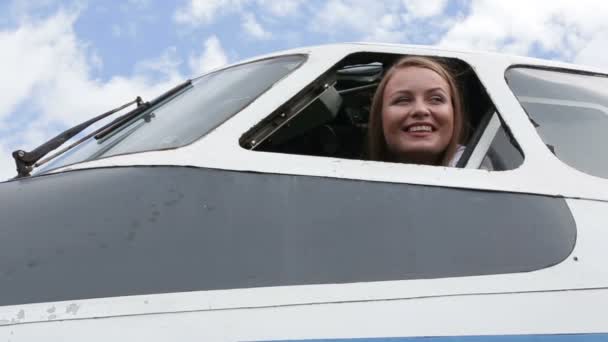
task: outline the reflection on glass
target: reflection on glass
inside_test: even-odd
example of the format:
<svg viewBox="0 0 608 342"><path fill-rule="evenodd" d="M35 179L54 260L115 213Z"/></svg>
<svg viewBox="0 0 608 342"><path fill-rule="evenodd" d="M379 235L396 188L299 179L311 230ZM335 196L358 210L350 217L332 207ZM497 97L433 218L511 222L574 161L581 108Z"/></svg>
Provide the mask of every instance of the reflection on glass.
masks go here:
<svg viewBox="0 0 608 342"><path fill-rule="evenodd" d="M505 74L510 87L534 123L541 138L552 152L561 160L571 166L589 174L600 177L608 178L608 155L604 152L608 141L608 78L603 76L588 75L551 70L545 70L521 67L511 69Z"/></svg>

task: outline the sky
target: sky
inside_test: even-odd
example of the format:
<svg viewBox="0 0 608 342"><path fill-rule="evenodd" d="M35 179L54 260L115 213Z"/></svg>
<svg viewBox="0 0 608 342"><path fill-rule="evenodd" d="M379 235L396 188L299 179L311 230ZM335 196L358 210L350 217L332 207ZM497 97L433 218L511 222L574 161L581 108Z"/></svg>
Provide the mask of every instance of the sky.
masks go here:
<svg viewBox="0 0 608 342"><path fill-rule="evenodd" d="M330 43L360 41L432 45L451 48L490 51L549 59L608 68L608 3L604 0L375 0L127 0L120 1L81 0L0 0L0 74L3 80L0 98L0 181L16 175L11 152L17 149L31 150L67 128L133 99L139 95L147 101L181 82L227 64L258 55L291 48Z"/></svg>

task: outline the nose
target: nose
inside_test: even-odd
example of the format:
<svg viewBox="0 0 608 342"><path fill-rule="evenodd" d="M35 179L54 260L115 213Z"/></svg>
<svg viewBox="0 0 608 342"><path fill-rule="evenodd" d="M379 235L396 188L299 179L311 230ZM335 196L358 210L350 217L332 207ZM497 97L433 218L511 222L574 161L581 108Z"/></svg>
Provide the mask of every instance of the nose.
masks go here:
<svg viewBox="0 0 608 342"><path fill-rule="evenodd" d="M430 115L430 111L428 107L424 101L422 100L416 100L412 109L412 116L415 118L419 118L426 117Z"/></svg>

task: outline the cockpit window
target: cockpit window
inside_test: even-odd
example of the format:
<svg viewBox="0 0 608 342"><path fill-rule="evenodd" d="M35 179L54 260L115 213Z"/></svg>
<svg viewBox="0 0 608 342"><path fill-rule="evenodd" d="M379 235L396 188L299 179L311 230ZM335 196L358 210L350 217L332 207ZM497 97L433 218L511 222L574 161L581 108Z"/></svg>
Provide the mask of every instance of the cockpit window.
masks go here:
<svg viewBox="0 0 608 342"><path fill-rule="evenodd" d="M608 179L608 157L605 152L606 138L608 130L608 77L604 76L577 73L553 70L548 70L525 67L516 67L508 70L506 74L506 78L511 89L530 118L543 141L554 155L567 164L588 174Z"/></svg>
<svg viewBox="0 0 608 342"><path fill-rule="evenodd" d="M251 62L218 71L200 77L192 81L192 86L179 93L165 102L144 112L116 131L99 140L91 139L73 149L38 170L39 173L54 168L88 160L128 153L175 148L186 145L200 138L248 105L278 81L290 73L303 63L306 57L302 55L288 55Z"/></svg>
<svg viewBox="0 0 608 342"><path fill-rule="evenodd" d="M370 124L370 114L373 97L387 70L395 63L405 56L396 54L376 53L356 53L346 57L294 97L242 136L240 142L241 146L250 150L352 159L371 159L367 152L367 141ZM460 60L449 58L436 58L451 70L461 94L463 105L465 132L459 144L458 151L451 166L492 170L506 170L518 167L523 161L523 154L500 118L489 96L473 70L468 64Z"/></svg>

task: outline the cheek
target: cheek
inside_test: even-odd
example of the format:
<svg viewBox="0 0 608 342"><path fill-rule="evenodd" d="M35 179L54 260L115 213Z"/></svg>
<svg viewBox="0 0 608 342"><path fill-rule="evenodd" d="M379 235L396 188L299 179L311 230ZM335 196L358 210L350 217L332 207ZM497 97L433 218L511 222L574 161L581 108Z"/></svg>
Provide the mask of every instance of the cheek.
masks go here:
<svg viewBox="0 0 608 342"><path fill-rule="evenodd" d="M452 136L454 132L455 123L455 119L453 111L449 106L445 111L444 110L438 118L441 122L441 124L448 136L446 138L449 140Z"/></svg>
<svg viewBox="0 0 608 342"><path fill-rule="evenodd" d="M382 127L385 137L389 131L390 133L391 127L395 125L394 124L395 121L393 113L391 113L388 109L384 108L381 115L382 121Z"/></svg>

